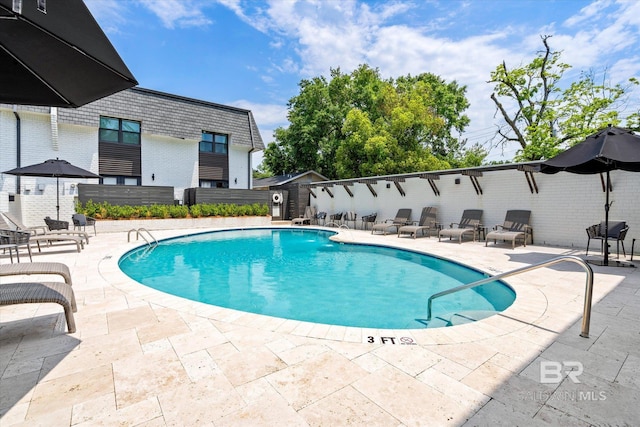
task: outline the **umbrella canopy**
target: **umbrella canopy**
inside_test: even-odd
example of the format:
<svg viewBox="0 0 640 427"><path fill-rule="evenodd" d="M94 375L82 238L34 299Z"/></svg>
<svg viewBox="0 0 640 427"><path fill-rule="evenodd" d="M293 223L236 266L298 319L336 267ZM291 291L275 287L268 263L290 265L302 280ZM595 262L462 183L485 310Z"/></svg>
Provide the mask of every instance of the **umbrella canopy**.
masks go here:
<svg viewBox="0 0 640 427"><path fill-rule="evenodd" d="M127 88L137 85L137 82L89 11L82 0L51 1L47 2L0 0L0 103L68 107L78 107ZM45 4L46 12L37 9L37 4Z"/></svg>
<svg viewBox="0 0 640 427"><path fill-rule="evenodd" d="M13 169L3 172L10 175L23 176L56 177L57 204L57 219L59 219L59 178L100 178L100 176L89 171L73 165L66 160L50 159L42 163L32 165Z"/></svg>
<svg viewBox="0 0 640 427"><path fill-rule="evenodd" d="M589 136L582 142L574 146L541 164L540 172L550 174L565 171L578 174L594 174L618 169L627 171L640 172L640 137L629 130L610 126Z"/></svg>
<svg viewBox="0 0 640 427"><path fill-rule="evenodd" d="M540 173L552 174L562 171L579 174L587 174L606 173L606 179L605 224L604 265L608 267L608 227L610 202L609 204L610 171L615 170L622 170L636 172L640 172L640 137L629 130L610 126L589 136L585 140L541 164Z"/></svg>

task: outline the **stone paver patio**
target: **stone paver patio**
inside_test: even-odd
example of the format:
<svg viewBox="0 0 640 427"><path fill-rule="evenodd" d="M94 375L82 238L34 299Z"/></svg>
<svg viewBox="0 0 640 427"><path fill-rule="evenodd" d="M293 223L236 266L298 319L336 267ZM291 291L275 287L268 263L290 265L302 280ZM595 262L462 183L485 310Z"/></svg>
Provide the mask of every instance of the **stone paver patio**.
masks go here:
<svg viewBox="0 0 640 427"><path fill-rule="evenodd" d="M130 280L116 267L119 256L139 243L127 243L127 233L104 233L94 237L80 254L68 246L56 246L34 255L34 261L60 261L71 268L78 307L75 317L78 331L68 335L62 309L56 304L28 304L0 307L0 425L7 426L183 425L239 426L329 426L342 425L391 426L638 425L640 413L640 275L635 268L595 267L594 299L589 338L579 337L586 277L578 265L563 263L507 279L518 295L514 305L501 314L470 324L440 329L396 331L338 327L273 318L196 303L155 291ZM391 245L423 251L469 264L492 275L562 255L583 255L582 251L531 245L510 250L510 244L484 246L484 242L438 242L437 238L399 238L355 230L342 233L342 239ZM201 230L153 231L157 239ZM28 279L59 280L51 277L32 276ZM0 263L9 263L8 255L0 255ZM541 382L541 371L552 381Z"/></svg>

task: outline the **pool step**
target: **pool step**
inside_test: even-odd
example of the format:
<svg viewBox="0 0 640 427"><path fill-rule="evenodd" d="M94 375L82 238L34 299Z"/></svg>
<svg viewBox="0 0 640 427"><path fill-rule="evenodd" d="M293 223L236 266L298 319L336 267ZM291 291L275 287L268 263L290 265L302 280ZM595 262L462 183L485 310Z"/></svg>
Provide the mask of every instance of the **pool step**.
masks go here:
<svg viewBox="0 0 640 427"><path fill-rule="evenodd" d="M467 310L452 313L448 313L440 315L432 319L429 323L428 328L435 328L453 326L465 324L474 322L496 314L496 311L488 310Z"/></svg>

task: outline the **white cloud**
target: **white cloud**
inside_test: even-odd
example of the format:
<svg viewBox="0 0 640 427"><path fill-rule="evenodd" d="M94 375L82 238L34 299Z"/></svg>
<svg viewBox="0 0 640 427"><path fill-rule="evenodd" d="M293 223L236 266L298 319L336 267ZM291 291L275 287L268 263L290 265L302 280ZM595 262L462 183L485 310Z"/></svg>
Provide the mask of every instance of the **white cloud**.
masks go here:
<svg viewBox="0 0 640 427"><path fill-rule="evenodd" d="M262 104L242 99L229 103L233 106L244 109L251 110L257 123L261 126L272 127L277 127L287 122L287 109L286 105L274 104Z"/></svg>
<svg viewBox="0 0 640 427"><path fill-rule="evenodd" d="M208 4L200 1L186 0L138 0L141 4L159 17L165 27L172 29L176 27L197 27L210 25L212 22L201 9Z"/></svg>
<svg viewBox="0 0 640 427"><path fill-rule="evenodd" d="M98 20L104 23L101 27L105 33L109 34L120 33L120 26L126 23L126 4L117 0L85 0L85 3L96 20Z"/></svg>
<svg viewBox="0 0 640 427"><path fill-rule="evenodd" d="M473 13L474 2L398 1L371 3L355 0L332 1L320 0L269 0L265 2L237 0L215 0L233 12L244 22L269 37L270 51L258 71L266 85L276 87L279 83L292 76L299 79L328 74L330 68L338 67L347 74L364 62L379 69L384 78L427 72L436 74L448 81L456 80L459 85L465 85L471 106L467 113L473 120L468 132L473 142L489 138L491 129L500 121L494 118L495 107L489 97L494 87L487 82L493 69L504 60L510 68L515 68L527 63L543 48L539 35L551 35L550 44L554 50L562 51L561 61L574 67L564 75L569 78L577 77L582 70L607 68L613 84L640 73L640 0L600 0L588 3L569 18L534 28L524 19L522 23L499 26L473 33L465 28L458 28L461 17ZM167 28L211 24L205 12L213 0L138 0L156 15ZM286 123L286 105L256 104L246 101L237 101L235 105L252 110L258 123L270 130ZM110 9L117 11L130 3L111 0L87 0L93 13L110 13ZM278 97L289 98L281 90ZM115 21L121 11L114 14Z"/></svg>

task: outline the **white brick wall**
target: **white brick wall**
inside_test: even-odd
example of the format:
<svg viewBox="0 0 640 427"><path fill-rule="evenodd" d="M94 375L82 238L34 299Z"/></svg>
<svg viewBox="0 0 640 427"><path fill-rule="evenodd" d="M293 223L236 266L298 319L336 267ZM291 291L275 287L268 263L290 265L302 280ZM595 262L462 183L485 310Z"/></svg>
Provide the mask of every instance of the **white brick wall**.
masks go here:
<svg viewBox="0 0 640 427"><path fill-rule="evenodd" d="M198 173L198 141L181 139L143 134L141 147L142 151L142 185L174 186L174 199L182 200L185 188L195 187L199 186ZM155 179L151 180L153 175Z"/></svg>
<svg viewBox="0 0 640 427"><path fill-rule="evenodd" d="M246 189L250 187L249 178L249 158L248 149L245 147L230 145L228 150L229 160L229 188L235 188ZM237 184L235 181L237 178Z"/></svg>
<svg viewBox="0 0 640 427"><path fill-rule="evenodd" d="M532 210L531 222L534 229L535 243L582 248L586 247L587 239L585 228L604 219L605 194L602 189L599 175L579 175L562 172L554 175L534 174L539 193L531 194L524 173L516 170L486 171L478 180L483 191L483 195L477 195L469 177L456 174L442 176L435 182L441 195L436 197L426 179L410 178L400 184L406 193L404 198L392 183L382 180L372 186L379 196L375 198L365 185L357 183L349 188L354 195L352 199L342 186L336 185L331 188L334 198L317 188L313 189L318 199L311 197L311 204L330 214L343 211L355 211L359 217L377 211L379 220L393 218L399 208L412 208L412 219L418 220L423 206L434 206L438 208L438 220L445 225L459 221L464 209L483 209L483 223L490 227L503 222L507 210L512 209ZM630 228L624 245L630 251L633 237L640 240L640 173L612 171L611 178L614 191L610 194L610 219L626 220ZM460 178L460 184L455 184L455 178ZM640 242L635 251L640 252Z"/></svg>

